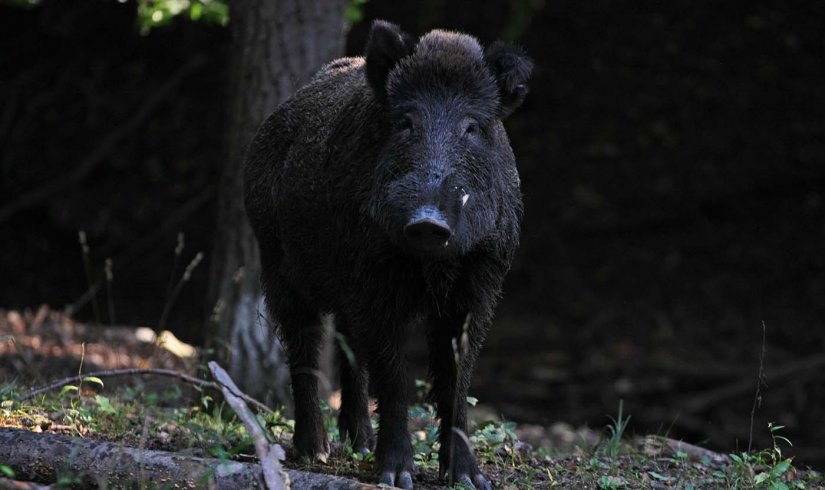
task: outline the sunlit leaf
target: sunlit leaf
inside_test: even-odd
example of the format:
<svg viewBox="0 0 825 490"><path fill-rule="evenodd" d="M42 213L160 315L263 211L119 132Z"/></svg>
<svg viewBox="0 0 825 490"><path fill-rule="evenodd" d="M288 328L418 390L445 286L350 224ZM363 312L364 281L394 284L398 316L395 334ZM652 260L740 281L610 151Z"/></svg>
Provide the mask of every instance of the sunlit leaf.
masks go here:
<svg viewBox="0 0 825 490"><path fill-rule="evenodd" d="M67 385L63 387L59 393L60 396L64 395L69 392L72 391L79 391L78 387L73 385Z"/></svg>
<svg viewBox="0 0 825 490"><path fill-rule="evenodd" d="M100 378L91 376L87 376L82 378L82 381L90 383L97 384L102 387L105 386L103 382Z"/></svg>

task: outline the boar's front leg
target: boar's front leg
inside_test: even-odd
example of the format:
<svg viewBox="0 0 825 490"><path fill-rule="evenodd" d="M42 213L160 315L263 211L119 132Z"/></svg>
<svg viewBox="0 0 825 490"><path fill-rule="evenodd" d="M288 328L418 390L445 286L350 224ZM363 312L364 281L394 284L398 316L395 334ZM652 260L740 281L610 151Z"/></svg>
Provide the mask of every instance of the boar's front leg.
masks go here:
<svg viewBox="0 0 825 490"><path fill-rule="evenodd" d="M267 256L262 253L262 262L264 266L263 284L268 306L271 314L278 323L279 333L285 350L290 371L295 409L295 431L292 445L300 458L325 460L329 450L329 444L323 424L318 395L319 351L323 335L323 331L318 314L307 306L292 290L286 281L278 276L271 277L267 275Z"/></svg>
<svg viewBox="0 0 825 490"><path fill-rule="evenodd" d="M489 321L483 318L479 321L470 313L437 315L431 319L429 337L430 375L433 381L432 396L436 404L440 423L439 473L441 478L446 478L450 486L458 482L466 487L482 490L492 490L492 486L479 470L467 433L467 406L466 399L476 358L484 340Z"/></svg>
<svg viewBox="0 0 825 490"><path fill-rule="evenodd" d="M368 380L366 367L361 361L364 356L356 357L355 353L362 350L352 343L353 339L346 321L341 315L336 315L336 327L339 333L335 340L340 374L341 394L341 407L338 419L339 434L342 442L350 441L354 450L362 454L367 454L374 447L374 437L369 416Z"/></svg>
<svg viewBox="0 0 825 490"><path fill-rule="evenodd" d="M401 488L407 490L412 489L413 454L408 427L408 399L406 361L401 351L400 338L394 338L391 327L374 333L369 350L369 371L370 385L374 388L378 402L379 424L375 456L376 468L380 483Z"/></svg>

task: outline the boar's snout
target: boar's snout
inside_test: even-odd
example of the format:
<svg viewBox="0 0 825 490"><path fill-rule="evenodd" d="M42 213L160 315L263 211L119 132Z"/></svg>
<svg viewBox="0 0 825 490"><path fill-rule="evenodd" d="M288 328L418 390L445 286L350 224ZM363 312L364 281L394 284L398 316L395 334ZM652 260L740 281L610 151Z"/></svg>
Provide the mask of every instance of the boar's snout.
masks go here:
<svg viewBox="0 0 825 490"><path fill-rule="evenodd" d="M447 246L452 235L452 230L443 216L436 208L427 206L418 210L409 221L404 228L404 235L409 244L415 249L424 252L430 252L440 250Z"/></svg>

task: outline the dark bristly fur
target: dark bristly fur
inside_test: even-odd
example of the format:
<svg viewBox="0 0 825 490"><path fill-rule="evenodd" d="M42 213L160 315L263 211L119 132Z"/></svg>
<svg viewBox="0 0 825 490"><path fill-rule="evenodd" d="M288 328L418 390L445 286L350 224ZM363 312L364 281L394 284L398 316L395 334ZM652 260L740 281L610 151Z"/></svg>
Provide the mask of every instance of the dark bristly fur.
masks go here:
<svg viewBox="0 0 825 490"><path fill-rule="evenodd" d="M409 328L423 322L427 326L433 394L441 421L441 472L451 481L491 488L475 462L472 451L452 429L466 431L466 396L475 360L490 324L503 280L517 246L522 205L515 159L501 121L523 102L532 64L519 48L496 42L486 51L469 35L435 30L414 41L393 24L376 20L370 34L365 57L340 59L329 64L265 121L251 145L245 171L245 202L261 251L263 288L271 315L277 321L291 369L296 418L294 447L301 456L313 457L328 451L317 395L318 352L322 334L318 315L330 313L355 355L354 364L341 355L342 406L339 418L341 435L363 452L375 442L368 416L368 384L377 396L380 419L376 447L376 467L381 482L411 489L413 457L407 426L408 386L402 347ZM422 213L429 213L450 238L424 250L409 238L409 225ZM453 345L468 318L468 342L456 366Z"/></svg>

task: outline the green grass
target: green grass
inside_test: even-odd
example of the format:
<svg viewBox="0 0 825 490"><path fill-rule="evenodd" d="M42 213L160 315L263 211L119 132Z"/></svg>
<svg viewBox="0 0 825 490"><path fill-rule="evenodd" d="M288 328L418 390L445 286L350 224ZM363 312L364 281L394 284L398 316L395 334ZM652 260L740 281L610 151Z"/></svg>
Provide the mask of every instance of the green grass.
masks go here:
<svg viewBox="0 0 825 490"><path fill-rule="evenodd" d="M506 421L482 421L470 427L469 436L484 472L501 489L579 488L616 489L662 486L689 489L786 489L825 488L825 481L820 473L798 470L781 449L791 443L780 434L782 426L769 426L774 442L773 447L757 452L731 454L729 465L715 465L708 461L691 461L686 453L650 453L625 436L629 418L621 403L617 416L606 429L604 441L594 448L582 447L573 455L559 455L545 449L533 450L518 440L515 423ZM182 452L186 454L227 459L254 460L254 450L245 430L235 415L220 401L202 393L192 400L175 387L157 392L148 391L138 384L111 392L95 380L84 380L84 391L74 387L45 394L24 404L10 401L21 389L13 382L0 385L0 425L51 431L115 442L138 447ZM417 488L436 488L440 483L437 478L439 441L434 406L421 401L410 408ZM325 423L333 449L327 464L313 463L297 466L304 469L341 475L372 482L372 454L361 456L339 440L336 413L324 404ZM260 414L259 419L275 441L289 447L294 424L281 409L271 414ZM0 465L0 476L13 476L13 468ZM417 385L421 394L427 391L428 385L422 382ZM73 475L60 475L64 482L70 482ZM477 401L471 398L466 401L472 405Z"/></svg>

